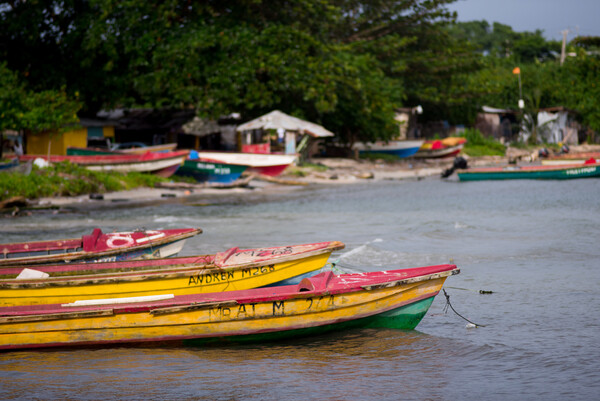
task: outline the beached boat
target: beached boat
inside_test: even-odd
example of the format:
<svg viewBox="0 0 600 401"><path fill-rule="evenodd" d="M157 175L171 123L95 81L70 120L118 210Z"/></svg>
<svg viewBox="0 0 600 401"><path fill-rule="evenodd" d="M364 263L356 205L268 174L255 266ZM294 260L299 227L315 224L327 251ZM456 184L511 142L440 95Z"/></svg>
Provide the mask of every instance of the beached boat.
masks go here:
<svg viewBox="0 0 600 401"><path fill-rule="evenodd" d="M389 141L381 141L365 143L359 142L354 144L354 148L358 150L360 154L386 154L395 156L401 158L409 157L413 155L417 152L424 142L423 140L393 140Z"/></svg>
<svg viewBox="0 0 600 401"><path fill-rule="evenodd" d="M8 171L11 170L19 165L19 159L17 158L13 158L13 159L5 161L0 163L0 172Z"/></svg>
<svg viewBox="0 0 600 401"><path fill-rule="evenodd" d="M448 276L459 273L455 265L440 265L419 268L337 275L327 272L303 280L297 285L215 293L175 296L170 294L115 300L108 299L85 302L0 308L0 349L11 349L122 344L139 344L151 342L187 343L198 344L216 342L250 342L269 341L361 327L378 328L414 329L422 319Z"/></svg>
<svg viewBox="0 0 600 401"><path fill-rule="evenodd" d="M79 147L67 147L66 155L91 155L114 154L141 154L149 152L166 152L173 151L177 146L176 142L168 144L147 146L140 146L128 148L123 148L115 147L111 149L92 147L83 148Z"/></svg>
<svg viewBox="0 0 600 401"><path fill-rule="evenodd" d="M13 243L0 244L0 268L4 266L23 266L43 264L81 261L88 262L117 261L125 260L158 258L176 255L182 248L186 239L201 233L201 229L194 228L159 230L141 230L129 232L104 233L97 227L90 235L84 235L80 238L38 241L33 242Z"/></svg>
<svg viewBox="0 0 600 401"><path fill-rule="evenodd" d="M515 166L493 167L486 167L462 169L456 170L458 176L460 181L489 180L518 179L568 179L581 178L600 177L600 163L595 163L577 164L546 165Z"/></svg>
<svg viewBox="0 0 600 401"><path fill-rule="evenodd" d="M173 151L177 148L177 143L171 143L155 145L137 146L133 143L116 144L111 150L116 152L130 154L142 154L148 152L166 152Z"/></svg>
<svg viewBox="0 0 600 401"><path fill-rule="evenodd" d="M4 173L8 174L17 173L25 175L30 175L33 166L31 161L26 163L19 163L18 157L12 160L4 163L0 163L0 174Z"/></svg>
<svg viewBox="0 0 600 401"><path fill-rule="evenodd" d="M186 150L160 153L153 153L149 152L142 154L109 154L91 155L69 156L51 155L49 162L57 162L68 161L94 171L113 171L122 173L135 172L146 172L155 174L164 177L170 177L179 167L183 163L189 152ZM18 157L22 161L34 160L40 158L48 161L48 155L23 155Z"/></svg>
<svg viewBox="0 0 600 401"><path fill-rule="evenodd" d="M280 174L290 165L296 160L297 155L279 154L238 153L224 152L198 151L198 158L212 160L218 162L230 164L244 165L248 166L248 171L270 176L276 176Z"/></svg>
<svg viewBox="0 0 600 401"><path fill-rule="evenodd" d="M600 152L581 152L579 153L569 153L560 155L550 156L546 158L542 158L541 161L543 165L576 164L582 164L589 161L590 163L594 162L600 162Z"/></svg>
<svg viewBox="0 0 600 401"><path fill-rule="evenodd" d="M227 184L232 183L240 178L241 174L249 167L246 165L242 165L220 162L208 159L195 158L197 159L187 159L181 167L177 170L176 174L182 176L188 176L193 178L200 182L218 183Z"/></svg>
<svg viewBox="0 0 600 401"><path fill-rule="evenodd" d="M413 156L415 158L442 158L455 156L459 154L467 140L465 138L455 137L450 137L439 140L431 140L425 141L419 149Z"/></svg>
<svg viewBox="0 0 600 401"><path fill-rule="evenodd" d="M344 244L337 241L319 243L251 249L233 249L213 255L202 255L175 258L105 263L48 265L23 267L0 267L0 306L8 306L74 302L78 300L171 294L179 295L249 289L273 284L283 280L317 270L323 267L333 251L343 249Z"/></svg>

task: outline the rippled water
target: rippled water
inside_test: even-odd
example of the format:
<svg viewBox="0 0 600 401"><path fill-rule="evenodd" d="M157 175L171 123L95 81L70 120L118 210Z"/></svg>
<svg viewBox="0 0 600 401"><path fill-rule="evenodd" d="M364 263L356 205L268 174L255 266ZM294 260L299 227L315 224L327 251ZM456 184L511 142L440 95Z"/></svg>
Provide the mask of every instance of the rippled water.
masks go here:
<svg viewBox="0 0 600 401"><path fill-rule="evenodd" d="M447 279L445 288L456 311L483 327L471 329L453 312L444 313L445 299L440 294L416 331L358 330L269 344L202 348L186 347L119 347L100 349L0 353L0 399L153 399L258 400L541 399L597 399L600 388L600 248L598 244L600 221L600 180L475 182L463 183L427 179L420 181L387 181L335 187L308 188L270 196L263 193L196 200L131 209L124 208L0 220L0 242L82 235L97 226L105 230L125 230L137 227L153 228L202 227L205 233L187 242L184 254L211 253L235 246L250 247L337 240L345 242L347 248L331 256L346 271L365 271L453 262L461 268L461 274ZM494 291L490 294L480 294L478 290Z"/></svg>

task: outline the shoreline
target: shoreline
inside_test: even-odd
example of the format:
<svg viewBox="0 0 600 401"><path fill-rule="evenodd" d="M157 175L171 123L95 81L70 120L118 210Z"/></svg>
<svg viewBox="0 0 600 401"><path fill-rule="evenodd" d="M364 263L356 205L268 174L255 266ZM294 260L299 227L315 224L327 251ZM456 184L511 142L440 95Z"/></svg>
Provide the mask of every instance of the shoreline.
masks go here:
<svg viewBox="0 0 600 401"><path fill-rule="evenodd" d="M45 197L33 200L21 198L13 204L10 204L0 211L6 217L16 217L50 210L54 213L82 210L90 210L111 207L128 208L145 206L154 204L179 202L186 200L209 204L217 198L221 203L229 198L237 200L241 196L259 195L266 196L281 194L316 185L348 185L373 181L391 181L416 180L437 176L441 180L441 173L453 165L454 157L435 159L416 159L410 158L391 161L342 158L314 158L309 160L307 166L292 166L276 177L256 176L247 176L238 181L240 185L185 184L169 182L154 188L142 187L130 190L73 196ZM492 156L470 157L466 155L459 155L467 160L470 167L501 165L523 161L531 162L537 160L537 152L532 153L514 148L508 148L505 156ZM578 151L584 151L598 146L583 145Z"/></svg>
<svg viewBox="0 0 600 401"><path fill-rule="evenodd" d="M54 209L90 209L110 207L136 207L151 204L177 202L184 200L208 200L259 194L267 196L290 192L315 185L349 185L371 181L394 180L412 180L436 176L441 178L441 172L451 166L454 159L430 161L404 160L392 162L356 160L341 158L316 158L310 160L310 164L326 166L326 171L317 171L312 167L293 166L277 177L256 176L247 177L243 186L214 186L203 184L161 185L153 188L145 187L121 191L73 196L43 197L30 202L30 207L22 208L21 212Z"/></svg>

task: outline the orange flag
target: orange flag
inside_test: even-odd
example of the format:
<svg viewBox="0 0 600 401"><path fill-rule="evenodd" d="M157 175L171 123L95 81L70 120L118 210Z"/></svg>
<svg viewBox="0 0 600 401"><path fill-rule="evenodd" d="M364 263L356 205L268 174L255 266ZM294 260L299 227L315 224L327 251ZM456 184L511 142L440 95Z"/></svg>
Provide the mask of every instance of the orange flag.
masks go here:
<svg viewBox="0 0 600 401"><path fill-rule="evenodd" d="M520 69L519 67L515 67L513 70L513 74L520 74Z"/></svg>

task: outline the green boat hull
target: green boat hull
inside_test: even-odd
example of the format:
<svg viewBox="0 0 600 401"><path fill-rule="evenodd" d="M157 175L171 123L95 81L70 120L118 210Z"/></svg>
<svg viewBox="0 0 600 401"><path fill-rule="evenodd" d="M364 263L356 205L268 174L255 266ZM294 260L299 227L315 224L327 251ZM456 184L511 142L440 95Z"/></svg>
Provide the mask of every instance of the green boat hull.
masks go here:
<svg viewBox="0 0 600 401"><path fill-rule="evenodd" d="M558 169L520 170L517 168L509 168L499 171L463 171L457 173L460 181L496 180L515 179L564 179L585 178L600 177L600 169L597 165L589 166L582 165L582 166Z"/></svg>
<svg viewBox="0 0 600 401"><path fill-rule="evenodd" d="M201 345L225 343L255 343L272 342L286 339L304 337L357 328L386 328L407 330L411 330L415 328L426 314L435 297L430 297L402 307L373 316L343 322L320 326L248 335L242 335L188 340L182 341L186 345Z"/></svg>

